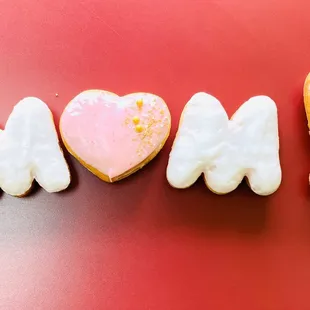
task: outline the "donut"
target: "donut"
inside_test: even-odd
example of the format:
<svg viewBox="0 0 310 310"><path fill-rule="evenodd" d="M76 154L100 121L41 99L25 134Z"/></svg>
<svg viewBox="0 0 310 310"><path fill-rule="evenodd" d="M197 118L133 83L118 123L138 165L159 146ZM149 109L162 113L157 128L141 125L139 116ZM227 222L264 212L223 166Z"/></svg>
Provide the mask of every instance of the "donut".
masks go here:
<svg viewBox="0 0 310 310"><path fill-rule="evenodd" d="M167 179L171 186L180 189L190 187L202 173L207 187L216 194L225 194L235 190L245 176L251 188L257 195L270 195L277 190L281 182L281 169L279 155L279 144L277 110L275 102L267 96L259 96L253 97L242 105L229 120L226 111L216 98L206 93L197 93L187 103L182 113L178 129L169 158L167 169Z"/></svg>
<svg viewBox="0 0 310 310"><path fill-rule="evenodd" d="M32 97L28 97L20 101L14 108L6 123L5 130L0 132L0 186L4 192L13 196L22 197L26 195L30 192L34 179L38 182L40 186L50 193L62 191L68 187L71 179L69 169L62 152L54 122L52 113L46 104L38 98Z"/></svg>
<svg viewBox="0 0 310 310"><path fill-rule="evenodd" d="M304 104L307 118L308 126L309 131L310 129L310 73L309 73L306 78L304 84L303 97L304 95Z"/></svg>
<svg viewBox="0 0 310 310"><path fill-rule="evenodd" d="M60 124L60 130L63 142L69 152L85 167L103 181L111 183L127 177L143 167L155 157L163 147L170 133L171 121L170 112L164 100L157 96L149 93L135 93L126 95L122 97L110 92L102 90L87 90L76 96L66 107L61 117Z"/></svg>
<svg viewBox="0 0 310 310"><path fill-rule="evenodd" d="M304 103L307 119L309 133L310 135L310 73L309 73L306 78L304 84L303 95L304 99ZM309 176L309 185L310 183L310 174Z"/></svg>

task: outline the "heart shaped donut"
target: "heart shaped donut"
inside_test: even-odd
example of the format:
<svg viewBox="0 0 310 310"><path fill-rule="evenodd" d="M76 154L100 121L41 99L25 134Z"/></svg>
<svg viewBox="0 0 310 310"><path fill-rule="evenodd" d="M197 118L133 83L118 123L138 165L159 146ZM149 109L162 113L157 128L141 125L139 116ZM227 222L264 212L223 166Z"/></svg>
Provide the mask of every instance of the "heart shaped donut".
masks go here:
<svg viewBox="0 0 310 310"><path fill-rule="evenodd" d="M110 183L123 179L140 169L155 157L163 147L170 133L171 119L169 110L165 102L158 96L148 93L135 93L126 95L122 97L110 92L102 90L89 90L81 93L72 100L65 109L60 119L60 130L63 141L69 152L85 167L101 179Z"/></svg>

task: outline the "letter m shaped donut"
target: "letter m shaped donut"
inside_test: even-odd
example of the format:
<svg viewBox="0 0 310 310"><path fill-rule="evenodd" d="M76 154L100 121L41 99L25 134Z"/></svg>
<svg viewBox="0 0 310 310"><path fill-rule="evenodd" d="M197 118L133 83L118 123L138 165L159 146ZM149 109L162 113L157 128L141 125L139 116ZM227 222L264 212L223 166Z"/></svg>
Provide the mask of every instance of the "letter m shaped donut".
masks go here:
<svg viewBox="0 0 310 310"><path fill-rule="evenodd" d="M167 171L168 182L175 188L186 188L190 186L203 174L207 186L215 193L224 194L233 191L240 183L245 176L252 190L259 195L268 195L277 190L281 182L281 169L279 157L279 144L277 110L275 102L267 96L257 96L244 103L237 111L230 120L225 110L219 101L212 96L205 93L196 93L186 105L181 117L177 134L170 155Z"/></svg>

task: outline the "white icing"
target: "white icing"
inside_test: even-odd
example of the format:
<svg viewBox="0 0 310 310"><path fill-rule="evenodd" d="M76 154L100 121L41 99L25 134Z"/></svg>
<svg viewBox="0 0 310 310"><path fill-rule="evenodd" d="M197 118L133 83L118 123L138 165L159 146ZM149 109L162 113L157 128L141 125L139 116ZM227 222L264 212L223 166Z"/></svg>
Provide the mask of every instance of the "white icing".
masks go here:
<svg viewBox="0 0 310 310"><path fill-rule="evenodd" d="M277 111L275 102L267 96L258 96L252 98L241 106L230 120L220 102L212 96L205 93L196 93L186 105L182 114L178 131L170 155L167 171L168 182L175 188L185 188L191 186L203 172L208 188L217 193L227 193L234 190L246 175L253 191L260 195L269 195L277 190L281 182L281 168L279 158L279 145Z"/></svg>
<svg viewBox="0 0 310 310"><path fill-rule="evenodd" d="M20 196L26 193L30 189L34 179L48 192L57 192L66 189L70 183L70 173L62 152L53 120L52 113L44 102L37 98L31 97L22 100L14 107L13 111L8 120L4 131L1 131L0 138L0 186L6 193L16 196Z"/></svg>

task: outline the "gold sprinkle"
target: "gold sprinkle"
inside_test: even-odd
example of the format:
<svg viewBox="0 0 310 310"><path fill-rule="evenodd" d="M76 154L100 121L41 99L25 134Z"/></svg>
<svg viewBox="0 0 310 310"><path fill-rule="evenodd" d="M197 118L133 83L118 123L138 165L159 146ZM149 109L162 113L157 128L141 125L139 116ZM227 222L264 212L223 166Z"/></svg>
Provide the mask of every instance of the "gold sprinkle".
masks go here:
<svg viewBox="0 0 310 310"><path fill-rule="evenodd" d="M136 101L136 106L137 104L138 108L142 108L143 104L143 99L140 99Z"/></svg>
<svg viewBox="0 0 310 310"><path fill-rule="evenodd" d="M136 132L141 133L143 131L143 127L140 125L136 125L135 128Z"/></svg>
<svg viewBox="0 0 310 310"><path fill-rule="evenodd" d="M134 116L132 120L134 124L137 124L135 125L139 124L140 120L141 119L137 116Z"/></svg>

